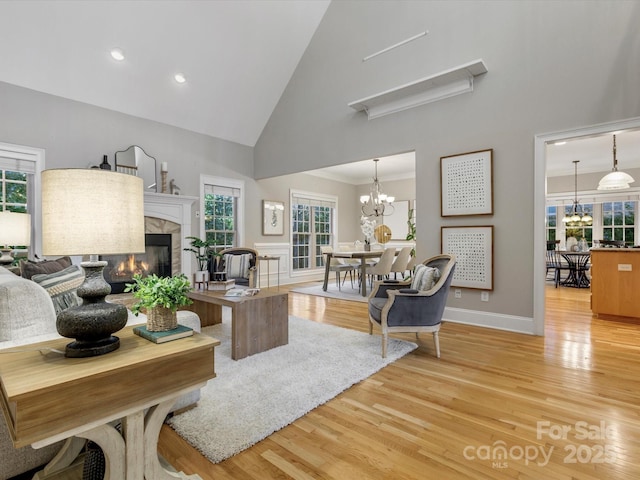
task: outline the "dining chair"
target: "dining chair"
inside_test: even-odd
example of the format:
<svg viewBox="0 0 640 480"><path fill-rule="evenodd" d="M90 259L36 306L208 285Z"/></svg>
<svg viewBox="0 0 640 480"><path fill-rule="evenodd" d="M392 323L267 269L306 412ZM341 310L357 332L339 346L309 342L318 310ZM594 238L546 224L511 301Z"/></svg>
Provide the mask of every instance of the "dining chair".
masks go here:
<svg viewBox="0 0 640 480"><path fill-rule="evenodd" d="M343 259L332 257L330 261L329 270L336 273L336 284L340 291L342 285L346 279L347 273L349 273L352 287L353 287L353 273L355 269L355 265L346 263ZM326 255L329 253L333 253L333 250L331 246L320 246L321 254ZM344 277L341 283L341 273L345 273ZM326 256L325 261L326 263Z"/></svg>
<svg viewBox="0 0 640 480"><path fill-rule="evenodd" d="M375 265L371 266L367 266L366 271L366 275L368 276L371 286L373 286L373 278L376 277L379 279L382 279L386 277L390 274L392 265L394 260L396 249L394 248L387 248L383 250L383 251L379 260ZM363 281L367 281L364 278Z"/></svg>
<svg viewBox="0 0 640 480"><path fill-rule="evenodd" d="M390 272L394 274L394 279L396 279L399 272L404 278L404 274L407 270L408 264L410 260L411 256L412 246L405 246L407 247L402 247L400 251L392 264Z"/></svg>

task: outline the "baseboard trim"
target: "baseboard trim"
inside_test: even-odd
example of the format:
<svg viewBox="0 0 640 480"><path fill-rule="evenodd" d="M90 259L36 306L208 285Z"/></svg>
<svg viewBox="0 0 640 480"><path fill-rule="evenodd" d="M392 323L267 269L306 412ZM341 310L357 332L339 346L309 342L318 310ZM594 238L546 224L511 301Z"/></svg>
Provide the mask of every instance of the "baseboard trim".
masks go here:
<svg viewBox="0 0 640 480"><path fill-rule="evenodd" d="M534 318L502 314L493 312L477 311L451 307L446 307L443 317L443 321L447 321L464 324L482 327L491 328L513 332L535 335Z"/></svg>

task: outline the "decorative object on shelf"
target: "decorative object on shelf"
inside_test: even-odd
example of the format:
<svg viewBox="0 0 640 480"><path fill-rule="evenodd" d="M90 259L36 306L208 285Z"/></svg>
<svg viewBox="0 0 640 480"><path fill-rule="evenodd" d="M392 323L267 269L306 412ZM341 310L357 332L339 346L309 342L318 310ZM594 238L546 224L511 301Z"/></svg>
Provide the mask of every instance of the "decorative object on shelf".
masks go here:
<svg viewBox="0 0 640 480"><path fill-rule="evenodd" d="M395 197L384 194L381 190L381 185L378 179L377 170L379 159L375 158L374 160L374 173L373 182L371 186L369 195L364 195L360 197L362 214L366 216L373 216L377 217L392 214L394 210L393 204Z"/></svg>
<svg viewBox="0 0 640 480"><path fill-rule="evenodd" d="M9 265L14 262L13 249L8 247L30 246L31 218L30 214L24 213L13 212L5 210L0 212L0 265Z"/></svg>
<svg viewBox="0 0 640 480"><path fill-rule="evenodd" d="M483 74L488 71L482 59L478 59L469 63L402 85L356 101L351 102L347 105L357 111L366 111L369 120L382 116L398 112L464 93L473 91L474 77Z"/></svg>
<svg viewBox="0 0 640 480"><path fill-rule="evenodd" d="M364 250L369 252L371 247L370 247L372 239L374 235L376 226L376 220L370 220L367 216L363 215L360 220L361 224L361 230L363 234L365 239Z"/></svg>
<svg viewBox="0 0 640 480"><path fill-rule="evenodd" d="M183 249L193 253L198 264L198 269L194 274L194 283L205 286L209 280L209 263L211 259L220 256L215 250L216 242L205 238L204 240L194 236L190 236L185 238L190 241L190 248Z"/></svg>
<svg viewBox="0 0 640 480"><path fill-rule="evenodd" d="M284 203L279 201L263 200L263 235L284 235Z"/></svg>
<svg viewBox="0 0 640 480"><path fill-rule="evenodd" d="M110 170L112 169L110 164L108 162L108 157L107 155L103 155L103 160L101 164L99 166L100 169L106 170Z"/></svg>
<svg viewBox="0 0 640 480"><path fill-rule="evenodd" d="M618 190L630 188L629 184L635 182L634 178L625 172L619 171L617 167L616 148L616 136L614 133L613 138L613 167L611 172L606 175L601 179L597 188L599 190Z"/></svg>
<svg viewBox="0 0 640 480"><path fill-rule="evenodd" d="M235 279L230 279L228 280L216 280L209 282L208 287L209 290L218 291L223 291L228 290L235 287Z"/></svg>
<svg viewBox="0 0 640 480"><path fill-rule="evenodd" d="M80 263L85 273L85 281L77 290L77 295L84 300L82 305L64 310L58 315L56 326L59 334L76 340L66 345L66 357L88 357L102 355L118 349L120 345L118 337L111 335L126 326L128 316L126 306L106 302L105 297L112 291L102 274L107 262L98 260L98 254L126 254L141 253L145 252L143 183L141 179L130 175L99 169L54 169L42 171L42 231L44 255L90 255L90 260Z"/></svg>
<svg viewBox="0 0 640 480"><path fill-rule="evenodd" d="M577 165L580 160L574 160L574 178L575 194L573 203L572 212L568 213L562 218L562 222L569 227L579 227L592 225L593 219L578 202L577 193L578 188L577 185Z"/></svg>
<svg viewBox="0 0 640 480"><path fill-rule="evenodd" d="M157 166L155 158L147 154L143 148L136 145L132 145L126 149L115 153L115 157L116 171L138 176L143 179L144 191L157 192L157 175L156 170Z"/></svg>
<svg viewBox="0 0 640 480"><path fill-rule="evenodd" d="M493 290L493 226L468 226L466 227L441 227L441 253L455 255L457 262L451 286L487 290Z"/></svg>
<svg viewBox="0 0 640 480"><path fill-rule="evenodd" d="M161 165L161 193L167 193L167 183L168 167L167 162L162 162Z"/></svg>
<svg viewBox="0 0 640 480"><path fill-rule="evenodd" d="M468 215L493 215L492 160L493 149L485 150L441 157L441 217Z"/></svg>
<svg viewBox="0 0 640 480"><path fill-rule="evenodd" d="M170 277L159 277L155 274L145 277L137 273L134 277L134 282L126 285L125 292L131 292L134 298L139 300L130 308L136 316L144 309L147 316L147 331L168 331L177 327L177 309L182 306L190 305L192 302L188 295L191 290L189 279L183 274Z"/></svg>
<svg viewBox="0 0 640 480"><path fill-rule="evenodd" d="M170 181L170 194L173 195L179 195L180 189L175 182L175 178Z"/></svg>

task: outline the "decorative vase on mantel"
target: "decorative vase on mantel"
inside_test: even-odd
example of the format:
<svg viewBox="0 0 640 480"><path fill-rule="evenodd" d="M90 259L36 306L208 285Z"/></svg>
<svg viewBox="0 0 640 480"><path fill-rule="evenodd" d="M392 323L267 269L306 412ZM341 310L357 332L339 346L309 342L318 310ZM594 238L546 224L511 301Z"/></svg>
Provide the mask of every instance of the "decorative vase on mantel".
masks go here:
<svg viewBox="0 0 640 480"><path fill-rule="evenodd" d="M154 307L147 310L147 330L157 332L162 331L166 331L174 329L177 327L177 313L169 308L158 306L159 307Z"/></svg>

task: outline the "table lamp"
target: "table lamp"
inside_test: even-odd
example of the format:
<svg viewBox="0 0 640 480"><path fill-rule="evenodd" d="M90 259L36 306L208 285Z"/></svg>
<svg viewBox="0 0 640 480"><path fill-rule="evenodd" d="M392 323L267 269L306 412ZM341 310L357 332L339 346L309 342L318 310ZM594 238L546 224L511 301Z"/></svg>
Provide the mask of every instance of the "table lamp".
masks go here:
<svg viewBox="0 0 640 480"><path fill-rule="evenodd" d="M1 254L0 259L0 264L8 265L13 263L14 259L12 255L12 249L8 246L27 246L30 244L31 222L30 215L25 213L10 212L5 210L0 212L0 247L5 247L0 249Z"/></svg>
<svg viewBox="0 0 640 480"><path fill-rule="evenodd" d="M111 335L126 326L128 314L125 306L105 302L105 298L112 290L103 277L103 268L107 265L107 261L99 261L98 255L111 255L145 252L144 227L144 204L142 179L131 175L99 169L54 169L42 171L42 234L44 255L89 255L91 260L80 263L85 273L85 281L77 290L77 294L83 301L82 305L64 310L58 315L56 326L59 334L76 340L66 346L65 356L74 358L97 356L111 352L119 348L120 344L118 337Z"/></svg>

